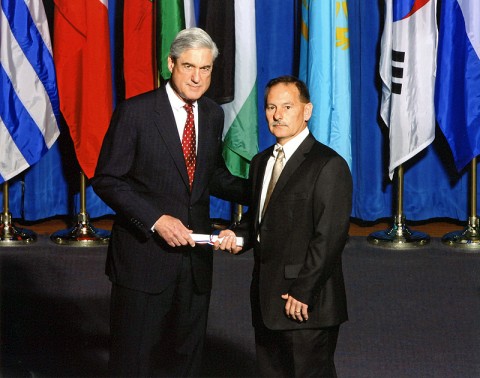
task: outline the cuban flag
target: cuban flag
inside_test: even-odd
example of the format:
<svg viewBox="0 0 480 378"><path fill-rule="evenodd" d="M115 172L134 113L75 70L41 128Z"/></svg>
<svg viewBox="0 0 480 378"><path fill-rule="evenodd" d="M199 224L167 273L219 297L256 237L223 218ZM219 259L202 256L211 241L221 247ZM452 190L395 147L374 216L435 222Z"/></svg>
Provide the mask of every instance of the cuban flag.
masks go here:
<svg viewBox="0 0 480 378"><path fill-rule="evenodd" d="M439 39L438 62L438 72L435 97L436 114L439 125L451 148L457 169L461 170L475 157L480 154L480 2L476 0L442 0L442 8Z"/></svg>
<svg viewBox="0 0 480 378"><path fill-rule="evenodd" d="M0 29L0 183L9 180L39 161L53 144L59 135L58 119L59 115L59 104L55 72L47 20L42 1L14 0L1 0Z"/></svg>
<svg viewBox="0 0 480 378"><path fill-rule="evenodd" d="M437 36L436 16L437 0L386 0L385 23L381 41L380 75L382 80L382 90L381 117L389 128L390 150L389 175L391 179L396 168L417 154L431 144L435 136L434 93L436 66Z"/></svg>

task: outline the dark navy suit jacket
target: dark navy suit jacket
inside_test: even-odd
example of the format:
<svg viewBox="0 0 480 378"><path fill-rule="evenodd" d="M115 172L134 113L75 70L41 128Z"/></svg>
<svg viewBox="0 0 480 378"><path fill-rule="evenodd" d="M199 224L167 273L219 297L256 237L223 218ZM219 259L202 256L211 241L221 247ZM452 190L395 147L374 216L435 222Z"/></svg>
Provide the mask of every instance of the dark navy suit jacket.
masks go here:
<svg viewBox="0 0 480 378"><path fill-rule="evenodd" d="M198 141L196 169L192 192L189 188L187 172L179 136L172 109L164 86L156 90L127 100L120 104L115 111L104 140L92 185L95 191L116 213L107 259L106 271L111 281L125 287L149 293L159 293L175 280L184 250L191 254L193 274L198 291L204 292L211 289L212 261L212 252L210 248L198 245L194 248L188 247L169 247L151 228L162 215L167 214L177 218L196 233L208 233L212 231L209 213L210 194L230 200L244 203L247 195L245 181L229 174L221 155L222 135L224 117L223 110L211 100L204 97L198 100Z"/></svg>

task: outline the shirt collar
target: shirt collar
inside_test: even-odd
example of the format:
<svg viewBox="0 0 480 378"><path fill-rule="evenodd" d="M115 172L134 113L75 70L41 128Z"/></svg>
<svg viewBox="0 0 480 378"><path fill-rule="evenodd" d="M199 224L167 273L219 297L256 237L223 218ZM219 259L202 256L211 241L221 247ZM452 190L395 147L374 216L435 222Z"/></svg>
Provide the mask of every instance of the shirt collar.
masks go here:
<svg viewBox="0 0 480 378"><path fill-rule="evenodd" d="M171 86L169 80L166 85L166 91L171 105L174 110L178 110L183 109L184 104L185 106L185 101L182 100L175 92ZM192 104L195 109L197 102L198 101L194 101Z"/></svg>
<svg viewBox="0 0 480 378"><path fill-rule="evenodd" d="M288 160L295 152L300 145L306 138L309 134L310 133L308 127L303 130L296 136L283 145L283 146L277 143L275 145L273 153L275 158L276 158L277 152L276 153L277 148L282 147L284 151L285 155L285 161L289 161Z"/></svg>

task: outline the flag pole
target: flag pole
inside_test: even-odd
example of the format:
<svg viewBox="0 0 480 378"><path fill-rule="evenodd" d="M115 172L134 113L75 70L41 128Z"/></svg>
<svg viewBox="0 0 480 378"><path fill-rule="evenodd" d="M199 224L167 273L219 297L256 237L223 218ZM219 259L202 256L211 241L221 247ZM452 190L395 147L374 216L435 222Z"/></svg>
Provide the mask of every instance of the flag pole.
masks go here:
<svg viewBox="0 0 480 378"><path fill-rule="evenodd" d="M241 204L235 203L234 203L233 222L234 225L237 226L239 225L242 219L243 215L243 207Z"/></svg>
<svg viewBox="0 0 480 378"><path fill-rule="evenodd" d="M368 242L386 248L398 249L403 248L412 248L425 245L429 243L430 239L429 235L422 232L410 230L405 224L405 217L403 213L403 199L404 177L404 169L402 164L396 168L397 184L397 212L394 218L393 226L389 229L381 231L377 231L370 234L367 238Z"/></svg>
<svg viewBox="0 0 480 378"><path fill-rule="evenodd" d="M480 248L479 221L476 214L477 204L477 160L475 156L471 163L471 177L470 200L470 214L467 227L463 230L450 232L442 237L442 242L447 245L452 247L476 249L476 248Z"/></svg>
<svg viewBox="0 0 480 378"><path fill-rule="evenodd" d="M9 185L7 180L3 184L3 211L0 215L0 246L10 246L22 244L31 244L37 240L36 234L32 231L25 229L15 227L12 223L12 219L11 214L9 210Z"/></svg>
<svg viewBox="0 0 480 378"><path fill-rule="evenodd" d="M83 246L87 247L97 245L103 245L108 244L110 237L110 231L95 228L90 222L89 215L86 210L86 177L84 173L80 171L80 211L77 215L77 221L75 225L68 229L57 231L50 236L50 239L57 244L75 246Z"/></svg>

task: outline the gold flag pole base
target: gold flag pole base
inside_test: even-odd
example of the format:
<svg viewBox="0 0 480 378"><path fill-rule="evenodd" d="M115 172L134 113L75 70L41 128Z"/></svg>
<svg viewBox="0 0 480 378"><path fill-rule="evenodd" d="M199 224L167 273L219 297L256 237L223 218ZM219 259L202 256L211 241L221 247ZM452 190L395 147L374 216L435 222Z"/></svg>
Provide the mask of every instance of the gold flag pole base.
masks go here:
<svg viewBox="0 0 480 378"><path fill-rule="evenodd" d="M110 237L110 231L95 228L89 221L89 214L80 212L77 217L77 223L72 227L68 229L58 231L50 235L50 239L56 244L73 246L86 247L102 245L108 244Z"/></svg>
<svg viewBox="0 0 480 378"><path fill-rule="evenodd" d="M430 239L429 235L422 232L410 230L403 222L403 217L396 216L394 224L391 228L386 230L373 232L367 237L367 241L372 244L386 248L395 249L406 249L420 247L429 243Z"/></svg>
<svg viewBox="0 0 480 378"><path fill-rule="evenodd" d="M469 217L468 226L463 230L455 231L448 233L442 237L442 243L449 246L458 248L473 249L480 249L480 245L479 220L477 217Z"/></svg>
<svg viewBox="0 0 480 378"><path fill-rule="evenodd" d="M0 246L10 246L30 244L34 243L37 239L37 235L32 231L25 229L16 227L12 224L11 219L11 213L2 213L0 216Z"/></svg>
<svg viewBox="0 0 480 378"><path fill-rule="evenodd" d="M32 231L25 229L15 227L12 223L12 219L11 214L9 210L9 184L8 180L3 183L3 210L0 214L0 246L11 246L20 245L31 244L37 240L36 234Z"/></svg>
<svg viewBox="0 0 480 378"><path fill-rule="evenodd" d="M50 236L50 239L56 244L72 246L87 247L108 244L110 237L110 232L106 230L97 229L90 223L88 214L86 210L86 177L81 171L80 176L80 210L77 216L77 223L71 228L64 230L57 231Z"/></svg>

